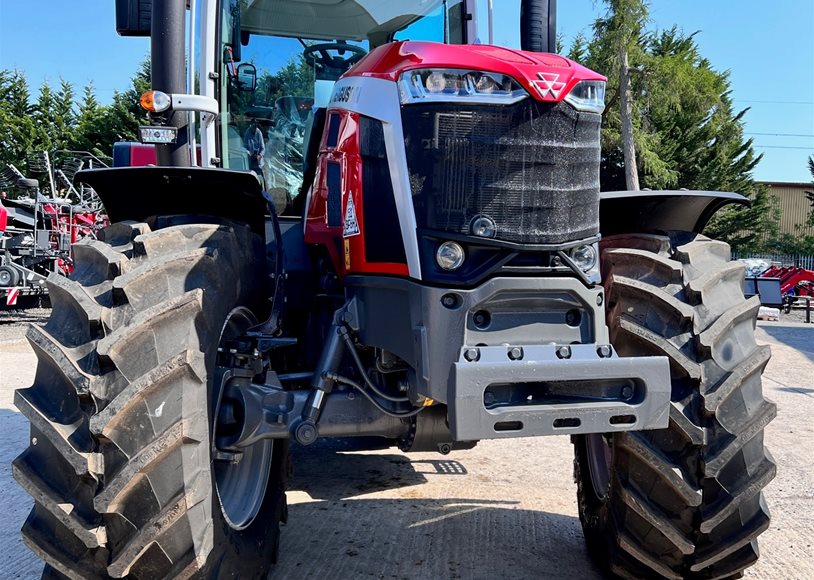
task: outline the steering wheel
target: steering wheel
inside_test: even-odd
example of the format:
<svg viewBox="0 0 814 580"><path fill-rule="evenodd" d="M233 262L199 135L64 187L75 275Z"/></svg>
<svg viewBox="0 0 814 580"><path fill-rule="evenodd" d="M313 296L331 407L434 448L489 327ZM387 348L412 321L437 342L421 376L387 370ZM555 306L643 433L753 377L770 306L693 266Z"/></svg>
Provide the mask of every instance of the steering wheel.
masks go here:
<svg viewBox="0 0 814 580"><path fill-rule="evenodd" d="M359 46L343 42L335 42L333 43L323 43L307 46L302 53L307 65L324 70L333 70L346 71L361 60L368 53L365 49ZM329 51L334 51L338 52L338 56L332 56ZM350 53L349 57L345 57L346 52Z"/></svg>

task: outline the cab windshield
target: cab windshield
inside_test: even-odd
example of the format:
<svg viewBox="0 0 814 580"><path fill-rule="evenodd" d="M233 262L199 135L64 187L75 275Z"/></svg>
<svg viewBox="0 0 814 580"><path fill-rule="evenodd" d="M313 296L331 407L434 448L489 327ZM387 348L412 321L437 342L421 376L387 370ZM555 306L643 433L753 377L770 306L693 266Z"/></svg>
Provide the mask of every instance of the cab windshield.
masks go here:
<svg viewBox="0 0 814 580"><path fill-rule="evenodd" d="M323 131L324 114L334 83L373 48L394 40L423 40L461 44L465 42L463 0L341 0L330 2L318 0L224 0L222 5L220 54L221 104L220 137L223 167L256 172L265 190L270 193L280 214L296 212L295 206L301 206L305 192L303 181L316 152L309 145L310 138L319 139Z"/></svg>

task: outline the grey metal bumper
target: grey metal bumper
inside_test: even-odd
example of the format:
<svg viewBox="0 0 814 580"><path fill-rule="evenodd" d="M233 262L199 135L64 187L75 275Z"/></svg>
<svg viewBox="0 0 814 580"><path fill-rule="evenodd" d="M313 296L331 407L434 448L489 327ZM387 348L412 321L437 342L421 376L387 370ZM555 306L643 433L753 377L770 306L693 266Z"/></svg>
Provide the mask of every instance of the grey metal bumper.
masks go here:
<svg viewBox="0 0 814 580"><path fill-rule="evenodd" d="M462 348L452 371L449 411L449 426L454 439L460 441L496 438L567 434L599 433L635 430L666 428L668 424L671 387L668 361L666 357L619 358L614 354L609 358L599 357L596 344L570 345L570 358L558 358L556 345L522 346L522 360L511 360L508 346L479 347L477 360L469 361L464 357L467 347ZM523 400L487 405L491 388L511 389L513 385L524 385ZM570 397L562 397L563 392L569 393ZM525 398L526 391L534 393Z"/></svg>

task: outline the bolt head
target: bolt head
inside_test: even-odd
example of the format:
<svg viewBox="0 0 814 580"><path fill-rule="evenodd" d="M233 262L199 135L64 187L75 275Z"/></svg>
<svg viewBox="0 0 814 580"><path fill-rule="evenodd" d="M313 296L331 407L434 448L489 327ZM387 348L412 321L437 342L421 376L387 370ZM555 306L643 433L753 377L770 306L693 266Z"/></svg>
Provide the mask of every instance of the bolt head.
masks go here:
<svg viewBox="0 0 814 580"><path fill-rule="evenodd" d="M568 346L561 346L557 348L556 353L559 359L567 359L571 357L571 348Z"/></svg>
<svg viewBox="0 0 814 580"><path fill-rule="evenodd" d="M523 358L523 349L520 347L512 347L508 352L508 357L512 360L519 360Z"/></svg>
<svg viewBox="0 0 814 580"><path fill-rule="evenodd" d="M601 306L603 303L603 297L602 293L600 293L597 295L596 302L597 306Z"/></svg>
<svg viewBox="0 0 814 580"><path fill-rule="evenodd" d="M622 388L621 393L622 397L625 399L629 399L633 396L633 392L634 392L632 387L628 385L627 385Z"/></svg>
<svg viewBox="0 0 814 580"><path fill-rule="evenodd" d="M451 309L456 307L458 303L456 296L452 294L445 294L441 300L442 305L447 308Z"/></svg>
<svg viewBox="0 0 814 580"><path fill-rule="evenodd" d="M612 348L608 345L600 345L597 349L597 351L598 355L602 358L609 358L612 354Z"/></svg>
<svg viewBox="0 0 814 580"><path fill-rule="evenodd" d="M314 424L309 422L304 422L297 427L295 435L298 442L302 445L308 445L314 442L317 438L317 432Z"/></svg>
<svg viewBox="0 0 814 580"><path fill-rule="evenodd" d="M467 348L464 353L464 357L467 361L472 362L479 360L480 353L479 349L475 348Z"/></svg>

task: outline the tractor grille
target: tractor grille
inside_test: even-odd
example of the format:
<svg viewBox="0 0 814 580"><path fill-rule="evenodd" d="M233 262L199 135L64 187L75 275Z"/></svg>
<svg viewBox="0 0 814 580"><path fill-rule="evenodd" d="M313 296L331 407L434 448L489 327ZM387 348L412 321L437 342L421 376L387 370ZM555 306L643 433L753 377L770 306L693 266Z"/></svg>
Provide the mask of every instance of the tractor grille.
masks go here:
<svg viewBox="0 0 814 580"><path fill-rule="evenodd" d="M469 235L473 219L481 215L490 217L496 224L496 239L522 243L555 244L581 239L599 233L599 212L600 114L579 113L566 103L550 104L528 98L514 105L469 105L457 103L409 105L402 108L406 153L418 228Z"/></svg>

